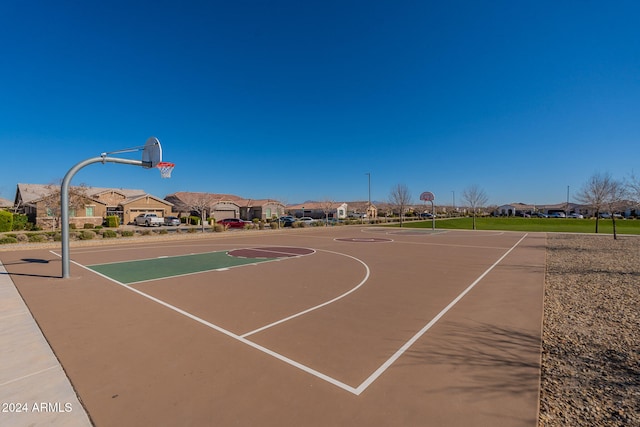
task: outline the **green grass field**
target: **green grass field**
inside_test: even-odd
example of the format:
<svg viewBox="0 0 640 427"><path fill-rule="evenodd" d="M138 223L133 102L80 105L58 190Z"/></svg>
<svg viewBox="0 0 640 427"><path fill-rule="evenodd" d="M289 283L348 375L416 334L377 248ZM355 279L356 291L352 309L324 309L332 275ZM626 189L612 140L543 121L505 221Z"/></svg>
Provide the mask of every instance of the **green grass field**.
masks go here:
<svg viewBox="0 0 640 427"><path fill-rule="evenodd" d="M540 232L594 233L596 220L592 219L548 218L493 217L476 218L476 230L494 230ZM468 230L472 229L472 218L455 218L451 219L440 219L435 221L436 229L463 229ZM616 224L617 234L640 234L640 220L631 219L625 220L617 219ZM608 219L599 219L599 234L613 234L612 220ZM413 228L432 228L432 220L416 222L406 222L402 227Z"/></svg>

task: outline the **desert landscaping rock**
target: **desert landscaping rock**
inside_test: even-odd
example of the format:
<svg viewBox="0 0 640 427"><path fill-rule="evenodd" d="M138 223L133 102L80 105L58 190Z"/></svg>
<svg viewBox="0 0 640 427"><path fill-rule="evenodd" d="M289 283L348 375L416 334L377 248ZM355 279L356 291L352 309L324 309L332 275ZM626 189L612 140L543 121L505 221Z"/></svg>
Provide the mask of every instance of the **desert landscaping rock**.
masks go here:
<svg viewBox="0 0 640 427"><path fill-rule="evenodd" d="M611 236L550 234L548 238L546 283L544 313L541 394L539 426L640 426L640 318L638 311L640 304L640 236L621 236L615 241Z"/></svg>

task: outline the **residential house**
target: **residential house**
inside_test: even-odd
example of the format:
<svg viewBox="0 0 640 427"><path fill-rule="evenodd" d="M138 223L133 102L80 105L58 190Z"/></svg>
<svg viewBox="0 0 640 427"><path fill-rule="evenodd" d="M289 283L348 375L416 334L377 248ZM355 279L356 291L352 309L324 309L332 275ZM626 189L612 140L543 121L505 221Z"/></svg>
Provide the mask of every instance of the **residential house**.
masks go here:
<svg viewBox="0 0 640 427"><path fill-rule="evenodd" d="M347 211L348 207L347 203L341 202L310 202L294 205L288 205L286 209L289 214L296 217L310 217L316 219L332 218L339 219L343 219L347 217Z"/></svg>
<svg viewBox="0 0 640 427"><path fill-rule="evenodd" d="M70 188L70 200L73 193L75 201L69 210L70 222L78 227L82 227L86 224L101 225L106 216L114 215L118 216L123 224L131 223L139 213L156 212L160 217L171 212L172 204L152 195L146 194L143 190L88 187L78 186ZM14 203L14 207L18 213L27 214L29 222L43 228L55 228L59 226L60 208L60 187L55 185L29 184L18 184Z"/></svg>
<svg viewBox="0 0 640 427"><path fill-rule="evenodd" d="M373 204L371 204L367 201L353 201L348 203L349 210L347 215L351 217L363 218L370 219L374 219L378 217L378 211L377 207Z"/></svg>
<svg viewBox="0 0 640 427"><path fill-rule="evenodd" d="M250 221L256 218L264 220L270 219L275 216L280 216L284 214L284 205L277 201L270 199L259 200L253 199L245 199L235 195L198 192L178 192L166 196L165 199L174 205L174 213L181 215L193 215L206 218L214 217L218 221L222 219L231 218L238 218Z"/></svg>

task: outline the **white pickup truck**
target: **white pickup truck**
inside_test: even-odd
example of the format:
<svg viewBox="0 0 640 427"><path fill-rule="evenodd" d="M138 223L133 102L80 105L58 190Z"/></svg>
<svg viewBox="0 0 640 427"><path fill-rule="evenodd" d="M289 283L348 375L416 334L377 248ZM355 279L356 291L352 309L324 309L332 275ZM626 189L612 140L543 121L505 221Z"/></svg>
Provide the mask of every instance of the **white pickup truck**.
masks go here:
<svg viewBox="0 0 640 427"><path fill-rule="evenodd" d="M162 217L158 217L156 213L144 213L137 216L134 220L135 225L144 226L161 226L164 220Z"/></svg>

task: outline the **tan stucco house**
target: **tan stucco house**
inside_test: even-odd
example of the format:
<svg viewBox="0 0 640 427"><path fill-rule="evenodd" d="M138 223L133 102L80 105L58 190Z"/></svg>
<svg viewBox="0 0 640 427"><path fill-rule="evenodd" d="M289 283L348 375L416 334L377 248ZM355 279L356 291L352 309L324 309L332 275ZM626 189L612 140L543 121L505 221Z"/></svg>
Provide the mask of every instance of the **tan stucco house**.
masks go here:
<svg viewBox="0 0 640 427"><path fill-rule="evenodd" d="M146 193L142 190L105 188L79 186L70 188L70 199L72 204L69 213L71 223L80 228L87 224L100 225L105 217L112 215L118 216L123 224L130 223L139 213L154 212L161 216L168 215L172 209L172 204L167 201ZM29 221L42 228L54 228L59 226L60 208L60 187L55 185L29 184L18 184L14 204L16 211L28 216Z"/></svg>

